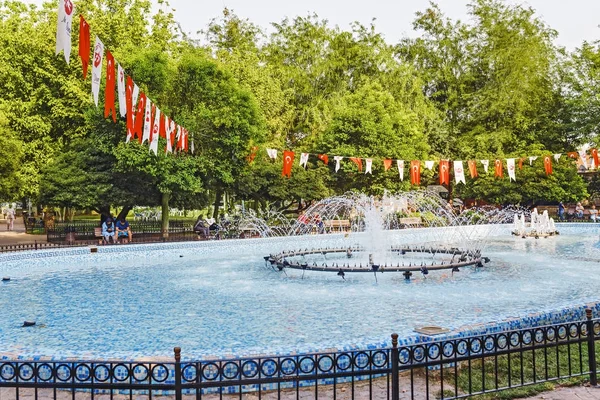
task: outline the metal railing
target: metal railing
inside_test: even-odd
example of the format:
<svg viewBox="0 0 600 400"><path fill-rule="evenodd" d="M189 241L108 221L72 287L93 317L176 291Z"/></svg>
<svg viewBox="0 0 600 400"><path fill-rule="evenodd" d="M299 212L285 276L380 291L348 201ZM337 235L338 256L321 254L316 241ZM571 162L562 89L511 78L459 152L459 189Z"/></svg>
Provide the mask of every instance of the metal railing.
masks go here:
<svg viewBox="0 0 600 400"><path fill-rule="evenodd" d="M56 223L46 228L47 238L48 242L66 242L89 241L98 240L95 234L95 230L101 226L98 222L86 221L78 221L74 222L66 222ZM161 221L132 221L130 226L136 241L147 242L156 242L163 241L162 229L162 225ZM178 220L169 221L169 226L168 235L180 238L177 240L192 240L197 238L193 231L193 222Z"/></svg>
<svg viewBox="0 0 600 400"><path fill-rule="evenodd" d="M381 349L198 361L181 361L181 348L174 348L174 362L0 360L0 399L7 400L23 397L38 399L91 398L102 395L151 398L155 396L170 396L177 400L189 395L197 399L230 398L259 398L298 399L302 398L401 399L457 399L576 377L586 377L592 386L597 386L596 341L600 341L600 320L592 320L591 310L587 310L587 320L470 337L420 343L408 346L398 346L398 335L392 335L392 347Z"/></svg>
<svg viewBox="0 0 600 400"><path fill-rule="evenodd" d="M27 251L34 250L44 250L62 248L74 247L85 246L92 243L87 243L83 242L75 245L71 245L60 243L51 243L39 242L35 241L34 243L28 243L5 245L0 245L0 253L9 252Z"/></svg>

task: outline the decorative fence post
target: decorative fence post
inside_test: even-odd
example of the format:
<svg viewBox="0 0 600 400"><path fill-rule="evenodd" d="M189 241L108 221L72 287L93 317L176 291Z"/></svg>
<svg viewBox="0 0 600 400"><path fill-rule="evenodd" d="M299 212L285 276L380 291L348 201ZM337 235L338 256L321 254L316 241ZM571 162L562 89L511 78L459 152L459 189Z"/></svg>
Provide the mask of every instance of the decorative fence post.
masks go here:
<svg viewBox="0 0 600 400"><path fill-rule="evenodd" d="M586 309L587 325L588 353L589 368L590 374L590 383L593 387L597 385L597 369L595 349L595 342L594 323L592 319L592 310L589 308Z"/></svg>
<svg viewBox="0 0 600 400"><path fill-rule="evenodd" d="M391 359L392 387L392 395L391 400L399 400L399 357L397 345L398 345L398 334L395 333L391 335L392 339Z"/></svg>
<svg viewBox="0 0 600 400"><path fill-rule="evenodd" d="M174 347L175 362L174 366L175 370L174 372L175 376L175 400L182 400L182 388L181 365L181 347Z"/></svg>

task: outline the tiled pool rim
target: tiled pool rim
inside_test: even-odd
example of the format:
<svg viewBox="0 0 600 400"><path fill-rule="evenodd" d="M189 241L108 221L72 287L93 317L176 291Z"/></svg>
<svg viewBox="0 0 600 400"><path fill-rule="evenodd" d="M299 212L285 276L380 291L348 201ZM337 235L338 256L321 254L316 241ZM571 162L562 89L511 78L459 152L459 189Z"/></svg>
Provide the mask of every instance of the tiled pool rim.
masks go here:
<svg viewBox="0 0 600 400"><path fill-rule="evenodd" d="M420 343L462 338L561 323L585 320L585 309L591 309L594 318L600 317L600 298L599 301L553 310L537 313L531 313L523 317L510 317L502 320L463 326L444 334L433 336L417 334L398 339L398 346L406 346ZM146 244L135 244L123 246L96 246L98 253L121 253L141 251L185 249L212 246L226 245L230 244L231 240L217 241L179 242ZM37 250L0 254L0 262L16 261L40 258L90 254L90 247L73 248L46 250ZM231 359L268 356L284 356L301 354L298 352L287 352L217 355L209 357L200 357L190 358L185 356L185 349L182 349L182 361L226 360ZM310 353L384 349L391 347L391 337L382 342L340 346L336 348L311 349ZM0 354L0 360L26 360L75 361L74 357L63 357L59 355L47 356L24 356L12 354ZM562 223L558 225L558 230L572 228L598 231L600 225L588 223ZM171 361L161 357L151 357L123 360L118 361L136 361L144 362ZM245 241L267 241L271 238L257 238L258 239L236 239ZM110 358L94 360L97 361L117 361ZM277 241L282 238L272 238Z"/></svg>

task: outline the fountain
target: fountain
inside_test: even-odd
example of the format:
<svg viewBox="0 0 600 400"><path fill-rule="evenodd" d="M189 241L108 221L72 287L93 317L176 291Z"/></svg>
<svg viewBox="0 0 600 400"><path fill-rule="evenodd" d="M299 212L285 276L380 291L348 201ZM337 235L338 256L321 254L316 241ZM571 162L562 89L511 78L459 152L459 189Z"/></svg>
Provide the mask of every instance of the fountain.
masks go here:
<svg viewBox="0 0 600 400"><path fill-rule="evenodd" d="M540 215L535 207L534 209L530 214L530 223L526 223L526 213L524 212L514 214L514 220L512 230L512 234L523 238L532 237L538 238L542 237L546 238L550 236L558 235L559 233L556 229L554 219L549 217L547 210L546 210Z"/></svg>
<svg viewBox="0 0 600 400"><path fill-rule="evenodd" d="M323 233L341 233L344 237L340 246L308 248L284 251L263 257L277 271L294 270L309 271L332 272L344 279L347 273L368 272L375 274L386 272L399 272L408 280L415 271L427 276L430 271L450 270L454 273L467 266L481 267L490 260L481 254L487 243L487 237L506 221L513 211L503 211L493 208L470 209L458 213L436 193L428 191L419 191L392 195L387 194L378 199L360 194L349 194L325 199L310 207L290 229L290 235L305 235ZM418 227L423 229L402 229Z"/></svg>

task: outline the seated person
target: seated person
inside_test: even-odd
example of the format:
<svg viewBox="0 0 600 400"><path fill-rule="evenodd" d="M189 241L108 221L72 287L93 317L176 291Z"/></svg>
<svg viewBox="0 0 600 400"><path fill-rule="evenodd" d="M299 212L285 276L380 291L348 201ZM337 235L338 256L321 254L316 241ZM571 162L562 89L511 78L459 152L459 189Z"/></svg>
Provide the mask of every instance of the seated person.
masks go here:
<svg viewBox="0 0 600 400"><path fill-rule="evenodd" d="M132 232L129 224L126 220L125 217L121 217L116 223L115 226L116 224L117 239L126 238L127 243L131 242L132 240Z"/></svg>
<svg viewBox="0 0 600 400"><path fill-rule="evenodd" d="M590 215L590 219L595 222L597 221L598 215L598 211L596 208L595 204L592 204L591 208L589 211Z"/></svg>
<svg viewBox="0 0 600 400"><path fill-rule="evenodd" d="M200 215L197 220L193 228L194 232L195 232L199 235L203 235L204 237L208 237L209 235L209 229L208 225L203 219L202 215Z"/></svg>
<svg viewBox="0 0 600 400"><path fill-rule="evenodd" d="M115 226L114 226L112 218L108 217L106 220L102 225L102 234L104 242L109 243L115 243Z"/></svg>
<svg viewBox="0 0 600 400"><path fill-rule="evenodd" d="M582 217L583 219L584 212L584 208L581 203L582 202L578 202L576 207L575 209L576 213L576 217L581 219Z"/></svg>

